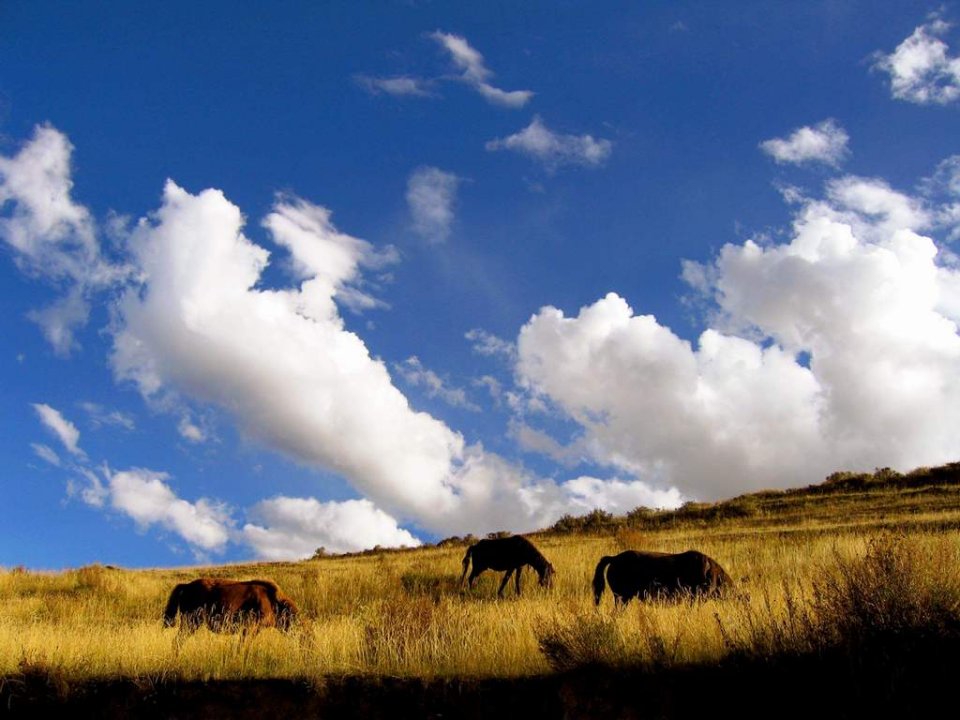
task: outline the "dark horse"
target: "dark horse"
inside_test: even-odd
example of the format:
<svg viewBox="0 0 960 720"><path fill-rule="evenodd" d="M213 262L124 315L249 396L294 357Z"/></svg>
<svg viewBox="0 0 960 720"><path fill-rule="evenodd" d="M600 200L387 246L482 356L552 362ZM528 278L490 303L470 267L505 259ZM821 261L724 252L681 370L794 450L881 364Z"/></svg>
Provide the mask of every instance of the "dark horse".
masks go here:
<svg viewBox="0 0 960 720"><path fill-rule="evenodd" d="M204 623L212 630L230 630L240 628L275 627L287 631L297 614L297 609L293 602L279 590L275 583L265 580L237 581L213 578L201 578L191 582L178 584L171 593L164 614L165 627L173 627L178 611L183 625L191 630L195 630Z"/></svg>
<svg viewBox="0 0 960 720"><path fill-rule="evenodd" d="M627 550L615 556L603 556L596 567L593 582L595 602L598 606L605 586L609 584L617 606L628 603L633 597L650 598L702 597L719 595L722 589L731 585L731 579L716 561L697 551L691 550L676 554Z"/></svg>
<svg viewBox="0 0 960 720"><path fill-rule="evenodd" d="M506 571L498 591L498 596L502 597L506 585L511 575L515 573L515 583L517 595L521 595L521 573L523 565L530 565L539 574L539 583L541 587L550 587L555 572L553 567L529 540L521 536L511 536L503 538L489 539L482 540L469 547L462 561L463 571L460 581L461 586L471 562L473 567L469 579L469 586L472 590L477 577L486 570Z"/></svg>

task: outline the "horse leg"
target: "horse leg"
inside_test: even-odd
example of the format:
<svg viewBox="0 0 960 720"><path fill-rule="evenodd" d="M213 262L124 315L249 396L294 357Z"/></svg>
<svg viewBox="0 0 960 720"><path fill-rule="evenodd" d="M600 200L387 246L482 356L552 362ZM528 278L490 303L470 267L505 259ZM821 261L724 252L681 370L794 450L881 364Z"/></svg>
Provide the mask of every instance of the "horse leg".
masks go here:
<svg viewBox="0 0 960 720"><path fill-rule="evenodd" d="M518 567L515 571L515 581L516 593L518 597L521 595L521 579L522 567Z"/></svg>
<svg viewBox="0 0 960 720"><path fill-rule="evenodd" d="M514 568L506 572L499 587L498 592L498 597L503 597L504 589L511 575L514 571Z"/></svg>

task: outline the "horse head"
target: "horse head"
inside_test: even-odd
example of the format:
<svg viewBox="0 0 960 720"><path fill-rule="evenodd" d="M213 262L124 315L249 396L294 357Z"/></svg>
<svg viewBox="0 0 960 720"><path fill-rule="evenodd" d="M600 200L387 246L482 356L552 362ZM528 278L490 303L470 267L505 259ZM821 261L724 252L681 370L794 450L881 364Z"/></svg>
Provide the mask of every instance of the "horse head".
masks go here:
<svg viewBox="0 0 960 720"><path fill-rule="evenodd" d="M539 583L541 587L548 588L552 588L553 584L553 578L556 573L553 565L548 562L545 567L540 577Z"/></svg>

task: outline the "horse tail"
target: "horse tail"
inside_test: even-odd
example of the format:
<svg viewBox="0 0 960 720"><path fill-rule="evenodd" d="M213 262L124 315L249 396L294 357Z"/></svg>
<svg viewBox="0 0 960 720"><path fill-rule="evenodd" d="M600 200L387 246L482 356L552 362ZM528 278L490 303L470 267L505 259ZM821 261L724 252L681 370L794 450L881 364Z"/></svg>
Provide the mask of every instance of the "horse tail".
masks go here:
<svg viewBox="0 0 960 720"><path fill-rule="evenodd" d="M171 593L163 617L165 627L173 627L177 613L180 608L180 601L186 586L185 584L178 584Z"/></svg>
<svg viewBox="0 0 960 720"><path fill-rule="evenodd" d="M465 579L471 562L474 547L472 544L467 550L462 561L463 571L460 580L460 585L462 586Z"/></svg>
<svg viewBox="0 0 960 720"><path fill-rule="evenodd" d="M610 556L603 556L600 560L596 568L593 580L593 585L595 604L599 605L601 598L606 586L605 571L607 566L614 558Z"/></svg>

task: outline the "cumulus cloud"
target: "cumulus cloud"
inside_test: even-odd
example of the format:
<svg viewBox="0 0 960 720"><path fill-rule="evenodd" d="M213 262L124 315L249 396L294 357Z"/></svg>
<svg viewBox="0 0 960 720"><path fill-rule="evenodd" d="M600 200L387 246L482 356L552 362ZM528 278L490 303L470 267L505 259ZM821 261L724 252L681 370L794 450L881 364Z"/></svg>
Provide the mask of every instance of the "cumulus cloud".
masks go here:
<svg viewBox="0 0 960 720"><path fill-rule="evenodd" d="M46 404L36 402L33 407L44 426L54 433L66 449L74 456L83 457L85 453L78 446L80 434L76 426L68 420L56 409Z"/></svg>
<svg viewBox="0 0 960 720"><path fill-rule="evenodd" d="M0 205L12 204L13 212L0 219L0 235L16 252L15 258L22 268L30 272L55 277L68 277L78 280L87 278L101 269L93 222L86 208L73 202L71 195L70 161L73 147L64 135L47 124L36 128L32 139L12 158L0 157Z"/></svg>
<svg viewBox="0 0 960 720"><path fill-rule="evenodd" d="M624 514L640 506L652 508L676 508L684 501L684 497L675 487L664 490L652 488L644 483L616 479L604 480L587 476L582 476L566 482L562 486L568 497L568 503L574 514L585 514L596 508L602 508L615 514Z"/></svg>
<svg viewBox="0 0 960 720"><path fill-rule="evenodd" d="M405 546L412 547L420 545L419 540L398 526L396 520L377 508L368 500L351 500L340 502L321 502L313 498L279 497L259 502L248 514L254 522L247 523L242 531L245 542L255 549L259 557L271 560L298 559L308 558L319 548L336 553L359 551L379 545L387 547Z"/></svg>
<svg viewBox="0 0 960 720"><path fill-rule="evenodd" d="M845 130L831 118L812 127L806 126L797 129L786 138L777 138L764 141L760 145L761 149L769 155L778 163L800 164L813 163L823 163L837 168L848 153L847 145L849 137Z"/></svg>
<svg viewBox="0 0 960 720"><path fill-rule="evenodd" d="M494 75L485 65L483 56L471 46L463 36L437 31L430 36L447 50L458 69L462 71L461 80L472 87L491 103L507 107L516 108L524 106L534 94L528 90L505 91L492 85L487 81Z"/></svg>
<svg viewBox="0 0 960 720"><path fill-rule="evenodd" d="M414 171L408 179L406 197L408 205L413 221L414 230L422 237L431 242L443 242L449 237L454 217L454 205L460 180L455 174L445 172L435 167L421 167Z"/></svg>
<svg viewBox="0 0 960 720"><path fill-rule="evenodd" d="M383 361L372 358L361 338L346 329L335 305L344 287L358 280L358 267L375 254L368 244L340 233L330 224L328 211L301 200L280 199L264 224L280 245L291 249L303 278L298 288L265 290L257 283L268 261L268 253L242 235L243 215L219 191L207 190L195 196L168 182L162 207L133 231L130 245L145 285L125 295L118 307L112 362L117 379L133 380L147 398L172 389L197 401L218 404L234 417L246 434L304 463L336 470L377 507L400 520L412 520L433 531L485 531L493 528L532 529L547 524L571 507L574 491L529 473L477 445L467 445L462 436L428 414L415 411L393 383Z"/></svg>
<svg viewBox="0 0 960 720"><path fill-rule="evenodd" d="M874 67L890 75L891 91L893 98L919 104L935 104L944 105L956 101L960 94L960 58L950 55L948 46L941 38L951 26L939 17L933 17L930 21L920 26L890 54L878 54Z"/></svg>
<svg viewBox="0 0 960 720"><path fill-rule="evenodd" d="M539 116L535 116L530 125L517 133L504 138L495 139L487 142L485 146L488 151L511 150L528 156L542 163L550 171L564 165L597 166L603 164L611 154L612 146L611 141L604 139L595 140L590 134L580 136L559 134L546 127Z"/></svg>
<svg viewBox="0 0 960 720"><path fill-rule="evenodd" d="M269 288L261 282L271 254L243 235L243 213L216 189L193 195L171 181L166 184L160 209L134 224L121 238L131 272L116 273L112 287L119 295L108 330L113 340L110 362L117 381L133 381L147 400L167 409L182 408L188 402L220 406L246 435L300 462L340 473L378 510L401 522L412 521L433 532L483 532L493 529L528 530L544 526L588 500L613 507L626 492L653 498L656 492L645 480L629 481L627 491L615 480L607 486L600 479L586 495L581 483L567 484L540 477L464 438L438 419L414 410L392 381L385 362L371 356L360 336L346 328L340 308L359 310L377 305L363 274L397 260L393 248L380 250L335 228L329 210L298 198L280 195L263 223L294 279L289 286ZM37 405L36 410L80 462L74 466L83 481L71 487L85 502L125 513L142 525L166 528L201 550L221 549L229 539L231 522L226 508L212 500L184 501L170 486L164 473L150 470L94 471L87 467L69 424L51 408ZM21 217L20 200L14 199L11 218ZM87 259L99 257L95 237ZM69 256L73 249L65 246L53 251ZM89 218L88 212L74 212L77 218ZM350 516L338 509L333 518ZM65 169L64 188L71 182Z"/></svg>
<svg viewBox="0 0 960 720"><path fill-rule="evenodd" d="M361 75L357 75L354 80L372 94L386 94L399 97L409 96L416 97L427 97L432 94L430 89L432 82L419 78L406 76L380 77Z"/></svg>
<svg viewBox="0 0 960 720"><path fill-rule="evenodd" d="M147 282L143 291L128 293L121 303L112 363L118 378L134 380L147 397L170 385L189 396L227 408L248 434L303 461L336 469L352 479L360 490L386 509L433 514L451 506L455 496L447 481L452 461L462 453L463 439L427 414L414 412L393 384L383 363L372 358L360 337L346 330L334 304L372 250L367 244L338 232L329 223L329 212L304 201L279 201L264 224L277 242L291 250L305 277L298 289L264 290L256 286L269 254L242 235L242 213L218 191L209 190L194 196L168 182L162 208L134 231L130 242Z"/></svg>
<svg viewBox="0 0 960 720"><path fill-rule="evenodd" d="M158 525L177 534L192 545L206 551L222 551L229 539L232 522L228 508L224 504L204 499L192 503L178 497L166 482L168 474L141 469L132 469L127 471L112 473L109 478L109 495L112 508L129 516L142 528Z"/></svg>
<svg viewBox="0 0 960 720"><path fill-rule="evenodd" d="M413 386L424 388L428 397L440 399L453 407L458 407L477 412L481 411L479 406L469 400L465 390L461 388L452 387L433 371L424 366L417 356L411 356L401 363L394 364L394 368L403 380Z"/></svg>
<svg viewBox="0 0 960 720"><path fill-rule="evenodd" d="M931 219L916 201L879 181L848 177L831 183L823 200L805 199L796 213L790 242L762 246L753 241L724 247L712 265L693 275L708 288L719 308L719 327L706 330L693 345L648 315L636 315L623 298L612 293L569 318L552 306L542 309L520 332L518 374L531 391L544 395L582 426L596 460L698 498L717 498L764 487L784 487L816 481L835 469L907 468L950 461L960 453L960 439L952 430L960 420L960 305L952 301L960 284L958 272L938 263L938 249L932 239L918 233Z"/></svg>

